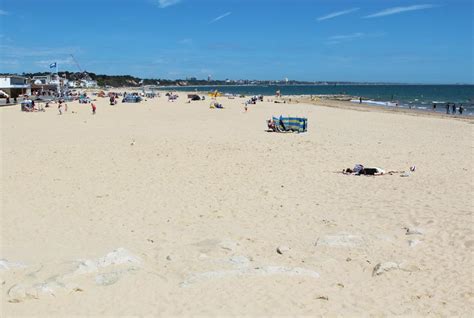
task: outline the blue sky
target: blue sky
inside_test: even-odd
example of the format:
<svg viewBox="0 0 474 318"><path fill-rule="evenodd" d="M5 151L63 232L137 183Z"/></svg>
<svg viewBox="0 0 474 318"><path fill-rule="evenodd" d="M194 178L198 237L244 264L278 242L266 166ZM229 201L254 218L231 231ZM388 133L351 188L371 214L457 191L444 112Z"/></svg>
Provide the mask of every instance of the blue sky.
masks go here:
<svg viewBox="0 0 474 318"><path fill-rule="evenodd" d="M0 5L0 72L49 71L49 63L57 61L61 70L78 71L70 55L74 55L82 68L95 73L124 74L153 78L181 78L190 77L205 78L209 75L217 79L282 79L286 77L301 80L378 81L420 83L474 83L473 35L473 1L469 0L353 0L100 0L1 0Z"/></svg>

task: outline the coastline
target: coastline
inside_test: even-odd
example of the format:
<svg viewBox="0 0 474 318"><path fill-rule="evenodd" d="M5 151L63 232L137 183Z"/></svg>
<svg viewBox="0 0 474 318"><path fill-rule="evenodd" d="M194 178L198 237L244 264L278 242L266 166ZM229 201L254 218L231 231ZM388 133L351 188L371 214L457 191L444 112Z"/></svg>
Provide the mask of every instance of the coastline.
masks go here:
<svg viewBox="0 0 474 318"><path fill-rule="evenodd" d="M428 110L423 110L414 108L410 109L399 107L390 107L378 105L370 105L358 104L346 101L341 101L326 99L321 99L317 101L313 100L304 97L296 99L301 103L305 103L327 107L340 108L344 109L348 109L356 111L368 112L372 111L406 115L415 116L422 116L440 118L449 119L453 119L465 121L474 122L474 116L468 115L455 115L447 114L440 112L436 112Z"/></svg>

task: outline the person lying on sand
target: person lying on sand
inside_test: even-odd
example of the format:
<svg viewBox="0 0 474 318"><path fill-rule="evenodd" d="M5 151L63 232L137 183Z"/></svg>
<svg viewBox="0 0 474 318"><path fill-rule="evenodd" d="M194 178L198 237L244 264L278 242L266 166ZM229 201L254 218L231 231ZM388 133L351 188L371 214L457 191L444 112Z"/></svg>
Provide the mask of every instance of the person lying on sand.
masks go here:
<svg viewBox="0 0 474 318"><path fill-rule="evenodd" d="M343 174L356 175L383 175L386 173L383 169L376 167L364 167L364 166L360 164L356 164L353 169L347 168L342 171Z"/></svg>

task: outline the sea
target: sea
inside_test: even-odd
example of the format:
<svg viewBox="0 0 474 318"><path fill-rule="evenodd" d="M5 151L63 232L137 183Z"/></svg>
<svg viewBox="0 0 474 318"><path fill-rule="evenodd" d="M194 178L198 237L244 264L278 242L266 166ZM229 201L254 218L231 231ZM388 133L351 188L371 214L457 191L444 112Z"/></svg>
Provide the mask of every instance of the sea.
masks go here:
<svg viewBox="0 0 474 318"><path fill-rule="evenodd" d="M333 95L340 94L349 95L354 97L354 102L359 101L359 97L362 97L365 104L392 107L410 108L433 111L433 104L436 103L436 112L446 112L446 103L455 103L458 108L461 104L464 108L464 114L474 116L474 85L401 85L375 84L373 85L237 85L173 87L174 90L187 91L194 90L202 92L213 91L217 90L222 93L252 95L274 95L278 89L283 96L296 95Z"/></svg>

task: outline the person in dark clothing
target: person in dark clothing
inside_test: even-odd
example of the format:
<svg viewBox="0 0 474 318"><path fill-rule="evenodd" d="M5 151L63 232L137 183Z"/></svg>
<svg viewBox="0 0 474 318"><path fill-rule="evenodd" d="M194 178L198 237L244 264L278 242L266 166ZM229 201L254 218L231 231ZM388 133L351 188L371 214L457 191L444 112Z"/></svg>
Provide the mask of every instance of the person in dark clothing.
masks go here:
<svg viewBox="0 0 474 318"><path fill-rule="evenodd" d="M463 114L464 108L462 104L461 104L458 109L460 115L462 115L462 112Z"/></svg>
<svg viewBox="0 0 474 318"><path fill-rule="evenodd" d="M446 107L446 114L449 114L450 112L450 107L449 109L450 105L448 102L445 107Z"/></svg>

